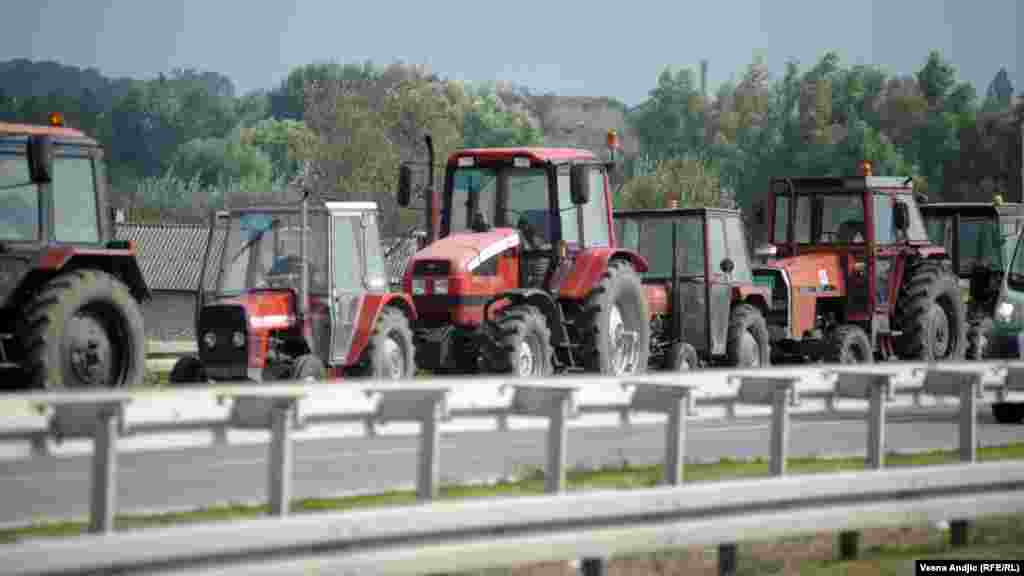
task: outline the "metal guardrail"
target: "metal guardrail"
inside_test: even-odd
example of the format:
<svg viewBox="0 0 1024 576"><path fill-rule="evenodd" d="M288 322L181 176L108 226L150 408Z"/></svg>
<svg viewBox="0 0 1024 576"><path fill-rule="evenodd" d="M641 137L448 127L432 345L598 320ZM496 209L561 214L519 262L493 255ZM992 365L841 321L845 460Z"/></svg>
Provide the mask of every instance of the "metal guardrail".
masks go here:
<svg viewBox="0 0 1024 576"><path fill-rule="evenodd" d="M439 438L443 425L457 419L486 418L506 424L515 416L547 420L545 487L551 494L565 489L567 425L588 414L611 413L628 422L637 414L657 414L666 420L665 483L680 484L684 474L686 422L715 410L717 417L734 417L742 406L760 407L770 412L770 469L773 476L785 475L791 419L799 414L832 418L865 413L840 408L845 401L867 403L869 466L884 467L885 426L890 405L901 398L950 398L957 400L961 461L976 461L978 402L992 396L1001 400L1024 391L1024 363L971 362L948 364L891 363L866 366L824 366L762 369L754 371L709 370L686 373L656 373L626 378L566 377L544 381L520 379L449 379L335 384L236 386L156 391L61 394L32 393L0 398L0 441L30 441L36 453L45 451L48 439L93 439L91 532L111 533L116 509L118 443L120 438L188 429L211 429L225 435L228 429L270 431L268 486L271 515L284 517L290 512L293 434L314 423L360 423L371 436L384 423L414 423L420 439L417 494L420 501L436 498L440 477ZM955 502L1003 501L1005 494L952 497ZM5 558L21 550L44 550L47 544L26 544L30 548L0 550ZM735 557L735 546L726 544L722 558ZM954 530L964 532L966 524L954 522ZM1016 472L1021 465L1011 464L1005 469ZM747 494L751 499L763 490L759 488ZM211 403L220 414L210 417Z"/></svg>

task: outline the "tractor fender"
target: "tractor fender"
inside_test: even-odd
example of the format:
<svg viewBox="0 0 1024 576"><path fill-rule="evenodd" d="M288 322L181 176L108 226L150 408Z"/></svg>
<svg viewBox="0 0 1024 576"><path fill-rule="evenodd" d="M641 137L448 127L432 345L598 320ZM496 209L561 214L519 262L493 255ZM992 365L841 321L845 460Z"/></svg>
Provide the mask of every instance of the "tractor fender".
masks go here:
<svg viewBox="0 0 1024 576"><path fill-rule="evenodd" d="M770 292L768 288L763 286L750 285L734 286L733 293L733 301L743 301L747 302L761 310L762 314L764 314L771 310L771 303Z"/></svg>
<svg viewBox="0 0 1024 576"><path fill-rule="evenodd" d="M363 296L362 303L359 311L358 322L347 357L346 364L351 366L358 363L367 345L382 310L389 305L397 308L407 315L410 321L415 320L417 317L411 297L403 293L389 293L370 293Z"/></svg>
<svg viewBox="0 0 1024 576"><path fill-rule="evenodd" d="M628 262L639 272L644 272L648 270L647 260L636 251L622 248L597 247L584 250L576 256L571 268L559 284L558 293L560 297L575 300L583 300L603 276L612 260L624 260Z"/></svg>
<svg viewBox="0 0 1024 576"><path fill-rule="evenodd" d="M67 246L49 247L41 253L36 264L37 277L35 281L40 285L57 274L63 272L82 268L101 270L112 275L125 284L137 300L141 302L149 300L152 296L139 267L134 249L129 244L127 248L86 248Z"/></svg>
<svg viewBox="0 0 1024 576"><path fill-rule="evenodd" d="M488 318L491 305L502 300L508 300L510 305L527 304L537 307L547 318L553 342L556 346L569 345L568 338L561 309L551 294L539 289L511 289L503 292L489 299L483 310L483 317L489 324L494 322Z"/></svg>

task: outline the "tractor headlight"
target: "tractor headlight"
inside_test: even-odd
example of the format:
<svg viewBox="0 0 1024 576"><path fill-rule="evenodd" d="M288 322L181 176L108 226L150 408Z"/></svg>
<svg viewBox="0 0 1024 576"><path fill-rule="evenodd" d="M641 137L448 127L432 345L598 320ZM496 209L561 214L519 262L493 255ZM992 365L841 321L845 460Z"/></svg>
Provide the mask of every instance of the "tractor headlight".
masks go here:
<svg viewBox="0 0 1024 576"><path fill-rule="evenodd" d="M998 304L995 315L997 320L1002 323L1012 323L1015 307L1011 302L1003 301Z"/></svg>
<svg viewBox="0 0 1024 576"><path fill-rule="evenodd" d="M208 332L204 335L203 340L205 344L208 349L212 349L216 346L217 340L216 335L212 332Z"/></svg>
<svg viewBox="0 0 1024 576"><path fill-rule="evenodd" d="M232 342L236 348L242 348L245 343L245 335L240 331L234 331L232 338Z"/></svg>
<svg viewBox="0 0 1024 576"><path fill-rule="evenodd" d="M434 279L434 294L448 294L449 284L449 280L446 278L439 279Z"/></svg>

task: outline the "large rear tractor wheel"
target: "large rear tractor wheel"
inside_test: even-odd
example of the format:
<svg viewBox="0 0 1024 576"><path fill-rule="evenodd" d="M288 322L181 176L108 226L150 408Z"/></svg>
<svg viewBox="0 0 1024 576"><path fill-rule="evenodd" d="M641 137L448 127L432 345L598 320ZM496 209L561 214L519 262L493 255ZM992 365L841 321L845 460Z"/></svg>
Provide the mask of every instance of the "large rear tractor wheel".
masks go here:
<svg viewBox="0 0 1024 576"><path fill-rule="evenodd" d="M608 270L588 297L581 314L582 356L585 370L608 375L623 376L643 373L647 370L650 351L650 319L649 306L639 277L632 265L625 261L617 260L610 263Z"/></svg>
<svg viewBox="0 0 1024 576"><path fill-rule="evenodd" d="M952 273L945 270L939 262L921 260L909 270L900 290L896 306L896 322L902 333L896 340L897 350L900 357L907 360L940 361L964 360L967 341L966 309L962 301L957 279Z"/></svg>
<svg viewBox="0 0 1024 576"><path fill-rule="evenodd" d="M998 423L1003 424L1016 424L1024 422L1024 403L1016 402L997 402L992 404L992 410L993 416Z"/></svg>
<svg viewBox="0 0 1024 576"><path fill-rule="evenodd" d="M732 310L727 339L727 354L729 366L743 368L757 368L771 365L769 335L764 317L757 308L749 304L742 303L735 306Z"/></svg>
<svg viewBox="0 0 1024 576"><path fill-rule="evenodd" d="M861 327L854 325L840 325L834 329L829 339L829 348L826 357L828 362L840 364L854 364L873 363L874 354L870 339L866 332Z"/></svg>
<svg viewBox="0 0 1024 576"><path fill-rule="evenodd" d="M192 384L206 382L206 377L202 363L198 357L192 354L183 356L176 361L169 375L168 379L171 384Z"/></svg>
<svg viewBox="0 0 1024 576"><path fill-rule="evenodd" d="M415 352L413 336L408 319L400 309L393 306L386 306L381 310L364 352L365 361L359 372L361 376L382 380L401 380L412 379L416 374Z"/></svg>
<svg viewBox="0 0 1024 576"><path fill-rule="evenodd" d="M551 344L551 335L546 318L537 307L530 305L510 305L500 311L495 322L496 330L489 360L491 370L500 373L512 373L522 377L544 377L553 374L553 348Z"/></svg>
<svg viewBox="0 0 1024 576"><path fill-rule="evenodd" d="M81 269L62 274L46 283L24 307L18 330L26 357L26 367L32 387L53 390L80 388L121 388L141 384L145 375L145 342L144 321L138 304L126 286L113 276L102 271Z"/></svg>

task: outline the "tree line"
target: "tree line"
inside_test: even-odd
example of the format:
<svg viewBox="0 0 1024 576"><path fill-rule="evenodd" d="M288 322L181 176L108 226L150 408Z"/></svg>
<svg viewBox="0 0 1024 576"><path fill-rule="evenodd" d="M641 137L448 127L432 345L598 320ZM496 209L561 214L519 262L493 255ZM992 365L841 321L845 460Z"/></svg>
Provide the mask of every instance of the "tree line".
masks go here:
<svg viewBox="0 0 1024 576"><path fill-rule="evenodd" d="M537 109L549 105L553 95L532 95L527 88L448 81L418 66L318 63L295 67L275 89L238 95L229 77L213 72L179 68L150 80L105 78L94 70L20 60L0 63L0 121L45 122L50 111L63 111L68 123L96 137L107 147L113 200L137 219L199 220L215 207L295 197L289 185L308 167L313 167L317 191L341 199L374 199L385 209L387 234L417 224L417 213L398 210L393 201L399 162L425 159L422 134L432 133L439 162L457 147L539 145L547 140ZM782 78L771 78L763 61L755 58L736 82L726 82L711 96L689 68L663 70L644 104L623 112L640 151L625 160L625 183L615 202L621 206L664 206L671 198L686 204L736 205L748 209L762 196L768 178L775 175L846 175L862 160L871 160L878 174L914 176L917 188L936 199L964 194L964 166L989 177L966 184L968 194L1003 194L1008 185L1005 135L990 122L1014 105L1014 89L1004 68L998 71L982 97L969 83L958 81L955 68L934 50L913 74L891 75L874 66L846 66L830 51L806 71L790 61Z"/></svg>

